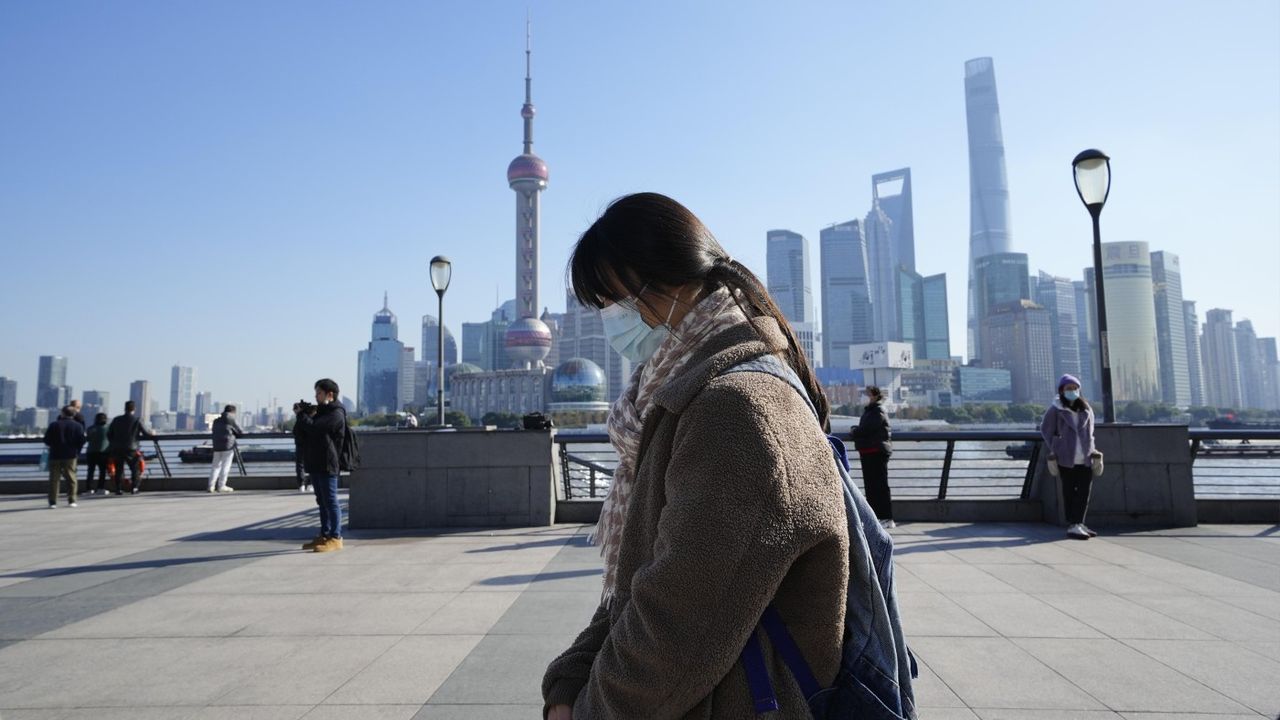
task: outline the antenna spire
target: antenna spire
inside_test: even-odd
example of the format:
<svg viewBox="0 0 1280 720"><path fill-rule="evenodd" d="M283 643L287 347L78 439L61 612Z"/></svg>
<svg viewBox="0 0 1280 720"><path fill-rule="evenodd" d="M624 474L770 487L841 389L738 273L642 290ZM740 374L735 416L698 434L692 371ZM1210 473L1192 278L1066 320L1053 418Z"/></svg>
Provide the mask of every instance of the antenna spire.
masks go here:
<svg viewBox="0 0 1280 720"><path fill-rule="evenodd" d="M531 76L531 17L527 12L526 25L526 66L525 89L525 101L521 113L524 123L523 152L527 155L533 153L533 118L536 113L531 96L532 81Z"/></svg>

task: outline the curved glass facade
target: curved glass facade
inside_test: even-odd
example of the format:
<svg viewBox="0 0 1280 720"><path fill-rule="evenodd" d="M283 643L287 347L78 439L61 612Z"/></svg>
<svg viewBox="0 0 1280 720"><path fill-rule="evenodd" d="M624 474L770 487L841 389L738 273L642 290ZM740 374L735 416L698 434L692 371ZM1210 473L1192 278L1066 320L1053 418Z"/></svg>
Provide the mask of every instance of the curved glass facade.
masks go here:
<svg viewBox="0 0 1280 720"><path fill-rule="evenodd" d="M1103 243L1103 275L1105 283L1108 341L1114 400L1117 404L1127 402L1158 402L1162 400L1156 319L1151 261L1147 242L1142 242Z"/></svg>

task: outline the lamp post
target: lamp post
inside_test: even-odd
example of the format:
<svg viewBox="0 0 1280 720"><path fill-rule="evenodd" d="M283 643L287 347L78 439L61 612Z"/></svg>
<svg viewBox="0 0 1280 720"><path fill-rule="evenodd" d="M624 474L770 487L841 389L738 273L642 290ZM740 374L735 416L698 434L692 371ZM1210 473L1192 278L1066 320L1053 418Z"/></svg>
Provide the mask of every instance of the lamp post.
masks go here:
<svg viewBox="0 0 1280 720"><path fill-rule="evenodd" d="M437 368L437 425L441 427L445 426L444 393L444 359L445 329L443 311L443 298L451 280L451 261L443 256L436 256L430 262L430 274L432 285L438 296L439 302L438 310L439 314Z"/></svg>
<svg viewBox="0 0 1280 720"><path fill-rule="evenodd" d="M1088 149L1079 153L1072 162L1074 180L1078 195L1091 215L1093 228L1093 244L1095 287L1100 353L1101 380L1104 410L1104 423L1115 423L1115 413L1110 362L1099 218L1109 194L1110 184L1110 157L1098 149Z"/></svg>

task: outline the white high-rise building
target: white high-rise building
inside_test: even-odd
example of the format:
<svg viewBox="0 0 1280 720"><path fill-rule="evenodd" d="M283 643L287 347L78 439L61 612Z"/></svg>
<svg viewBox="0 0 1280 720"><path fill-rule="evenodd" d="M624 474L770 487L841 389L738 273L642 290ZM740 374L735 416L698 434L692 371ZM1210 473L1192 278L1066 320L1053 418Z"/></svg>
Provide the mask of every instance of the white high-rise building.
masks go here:
<svg viewBox="0 0 1280 720"><path fill-rule="evenodd" d="M1164 398L1160 384L1160 371L1150 253L1146 242L1117 242L1102 244L1107 317L1108 345L1112 379L1113 399L1117 406L1126 402L1158 402Z"/></svg>
<svg viewBox="0 0 1280 720"><path fill-rule="evenodd" d="M173 412L194 413L195 394L194 389L196 372L194 368L174 365L171 370L171 378L169 402L169 410Z"/></svg>
<svg viewBox="0 0 1280 720"><path fill-rule="evenodd" d="M1238 409L1242 407L1242 397L1235 330L1232 319L1232 311L1227 309L1211 309L1207 311L1201 342L1206 405L1224 409Z"/></svg>

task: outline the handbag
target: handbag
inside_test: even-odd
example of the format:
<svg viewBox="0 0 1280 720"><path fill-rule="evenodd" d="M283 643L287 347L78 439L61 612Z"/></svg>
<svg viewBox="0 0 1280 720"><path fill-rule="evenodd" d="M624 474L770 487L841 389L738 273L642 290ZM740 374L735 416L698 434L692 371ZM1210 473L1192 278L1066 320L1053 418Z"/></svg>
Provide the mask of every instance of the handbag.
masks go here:
<svg viewBox="0 0 1280 720"><path fill-rule="evenodd" d="M1104 457L1102 453L1096 450L1091 454L1092 462L1092 472L1095 478L1103 475L1104 469Z"/></svg>

